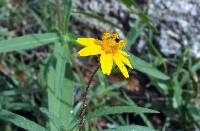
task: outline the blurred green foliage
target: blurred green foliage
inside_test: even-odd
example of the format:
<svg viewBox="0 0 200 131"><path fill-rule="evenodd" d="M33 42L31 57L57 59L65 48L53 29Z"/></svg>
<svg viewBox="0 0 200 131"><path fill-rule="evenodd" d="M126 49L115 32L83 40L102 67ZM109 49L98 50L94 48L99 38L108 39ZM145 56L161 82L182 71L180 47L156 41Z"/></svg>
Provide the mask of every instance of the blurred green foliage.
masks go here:
<svg viewBox="0 0 200 131"><path fill-rule="evenodd" d="M145 78L143 85L145 93L140 95L137 99L133 97L134 95L123 88L128 82L128 80L113 81L102 75L101 71L98 71L94 86L90 89L88 98L88 112L85 122L85 130L97 130L99 120L105 121L115 128L106 130L117 130L121 131L128 130L136 130L140 131L153 130L194 130L200 127L200 117L198 105L198 73L200 66L200 61L193 58L186 47L180 56L165 57L157 47L153 40L153 36L156 30L150 19L143 10L137 8L137 2L133 0L120 0L124 4L129 8L130 12L138 15L138 20L134 21L132 28L129 30L124 30L114 23L98 15L88 11L73 11L73 0L63 0L63 4L53 0L37 1L0 0L0 5L0 68L0 130L6 131L26 129L32 131L49 130L53 131L72 130L77 130L79 118L79 113L82 102L77 98L80 93L76 90L83 91L86 85L84 74L81 70L83 68L76 60L73 54L74 49L78 48L75 43L76 35L68 27L72 26L70 20L70 15L81 15L90 19L96 19L100 22L121 30L127 38L127 45L125 49L130 52L130 58L135 70L131 71L132 77L141 76ZM146 48L140 53L136 55L131 51L131 47L135 44L142 33L145 34ZM43 46L48 44L50 46Z"/></svg>

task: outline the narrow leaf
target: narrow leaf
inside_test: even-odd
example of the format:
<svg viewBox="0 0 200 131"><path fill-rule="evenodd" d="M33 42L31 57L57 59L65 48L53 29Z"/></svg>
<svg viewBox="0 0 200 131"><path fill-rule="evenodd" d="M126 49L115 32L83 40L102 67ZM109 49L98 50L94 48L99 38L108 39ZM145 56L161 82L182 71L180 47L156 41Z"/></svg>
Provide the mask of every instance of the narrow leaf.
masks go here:
<svg viewBox="0 0 200 131"><path fill-rule="evenodd" d="M48 79L48 100L49 112L50 112L68 126L67 124L69 124L71 119L72 119L72 115L70 112L72 108L73 100L73 87L71 67L69 61L70 60L69 57L71 57L67 54L69 53L67 45L63 45L60 43L56 43L54 49L54 60L49 68ZM56 131L56 127L51 123L51 129L52 131Z"/></svg>
<svg viewBox="0 0 200 131"><path fill-rule="evenodd" d="M72 6L72 2L73 4L72 0L65 0L64 3L64 12L63 13L64 17L63 15L64 21L63 25L64 24L63 26L64 30L63 28L64 32L64 33L68 32L68 28L70 20Z"/></svg>
<svg viewBox="0 0 200 131"><path fill-rule="evenodd" d="M78 11L80 12L73 12L73 14L80 14L90 18L93 18L104 23L112 26L121 30L122 30L122 28L116 24L109 20L108 20L101 16L94 14L95 13L84 12Z"/></svg>
<svg viewBox="0 0 200 131"><path fill-rule="evenodd" d="M198 107L193 104L189 104L188 107L188 109L193 119L196 123L199 127L200 125L200 109L198 108L196 108Z"/></svg>
<svg viewBox="0 0 200 131"><path fill-rule="evenodd" d="M108 107L100 109L88 114L87 117L89 119L98 117L112 114L125 113L158 113L157 111L149 109L136 106L115 106L113 107Z"/></svg>
<svg viewBox="0 0 200 131"><path fill-rule="evenodd" d="M121 2L129 8L136 3L135 2L134 0L133 0L121 0Z"/></svg>
<svg viewBox="0 0 200 131"><path fill-rule="evenodd" d="M144 73L150 76L152 76L156 78L164 80L168 80L169 78L170 77L161 72L152 65L137 57L131 54L130 53L130 57L129 57L131 62L134 67L134 69L135 69Z"/></svg>
<svg viewBox="0 0 200 131"><path fill-rule="evenodd" d="M149 17L142 11L141 11L138 13L137 14L142 21L143 21L145 25L151 29L152 31L156 31L156 29L153 25Z"/></svg>
<svg viewBox="0 0 200 131"><path fill-rule="evenodd" d="M0 52L4 52L17 51L21 50L34 48L40 46L44 45L58 41L58 37L57 34L53 33L45 33L43 34L37 34L27 35L19 37L14 38L9 40L4 40L0 41Z"/></svg>
<svg viewBox="0 0 200 131"><path fill-rule="evenodd" d="M174 76L172 80L173 80L173 85L172 86L174 95L173 93L173 107L177 109L178 108L182 105L182 90L180 84L179 84L177 76Z"/></svg>
<svg viewBox="0 0 200 131"><path fill-rule="evenodd" d="M136 125L130 125L128 126L120 126L116 128L103 130L104 131L156 131L152 129L147 127Z"/></svg>
<svg viewBox="0 0 200 131"><path fill-rule="evenodd" d="M48 111L48 110L44 108L40 108L40 111L46 115L55 126L59 131L62 131L66 129L64 128L66 128L64 123L62 122L64 121L62 121L58 118L52 113Z"/></svg>
<svg viewBox="0 0 200 131"><path fill-rule="evenodd" d="M13 124L17 126L27 130L30 131L45 131L47 130L43 127L32 121L31 121L24 117L19 115L3 109L1 109L0 112L0 119L11 122Z"/></svg>
<svg viewBox="0 0 200 131"><path fill-rule="evenodd" d="M141 27L140 22L138 19L138 22L137 20L131 29L128 33L127 38L127 43L125 49L125 50L129 51L131 47L136 41L137 39L143 31L144 30L144 26L142 26Z"/></svg>

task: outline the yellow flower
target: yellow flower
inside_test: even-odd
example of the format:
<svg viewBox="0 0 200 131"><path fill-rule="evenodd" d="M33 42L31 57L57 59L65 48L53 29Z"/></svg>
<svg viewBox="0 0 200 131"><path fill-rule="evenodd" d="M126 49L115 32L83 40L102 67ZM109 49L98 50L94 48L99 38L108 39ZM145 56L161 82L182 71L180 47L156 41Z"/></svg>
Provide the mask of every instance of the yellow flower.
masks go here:
<svg viewBox="0 0 200 131"><path fill-rule="evenodd" d="M93 38L78 38L76 41L80 44L86 47L82 49L77 53L81 56L99 55L100 53L100 61L101 67L103 74L111 75L110 74L112 69L113 61L114 61L119 68L120 70L127 79L129 76L127 69L125 66L126 65L131 68L133 67L127 57L129 55L124 51L122 49L126 43L125 40L119 40L118 32L111 35L107 32L105 32L102 37L102 40L100 40Z"/></svg>

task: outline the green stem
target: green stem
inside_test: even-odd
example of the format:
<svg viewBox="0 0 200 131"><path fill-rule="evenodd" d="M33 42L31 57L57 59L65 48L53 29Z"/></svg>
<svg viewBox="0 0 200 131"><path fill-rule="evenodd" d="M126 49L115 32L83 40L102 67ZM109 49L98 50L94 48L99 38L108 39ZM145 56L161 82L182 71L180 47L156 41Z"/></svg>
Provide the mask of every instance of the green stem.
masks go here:
<svg viewBox="0 0 200 131"><path fill-rule="evenodd" d="M55 0L56 4L56 8L57 20L57 25L58 23L57 27L58 25L58 30L61 30L61 25L62 27L61 20L61 1L59 0Z"/></svg>

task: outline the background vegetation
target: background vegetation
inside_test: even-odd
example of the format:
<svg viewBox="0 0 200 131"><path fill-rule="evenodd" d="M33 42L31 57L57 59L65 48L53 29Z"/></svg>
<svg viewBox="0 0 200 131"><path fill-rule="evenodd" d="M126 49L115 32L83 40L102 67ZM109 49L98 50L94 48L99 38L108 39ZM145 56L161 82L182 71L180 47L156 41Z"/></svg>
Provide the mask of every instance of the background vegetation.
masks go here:
<svg viewBox="0 0 200 131"><path fill-rule="evenodd" d="M138 19L134 20L131 28L125 29L113 22L93 12L76 10L72 6L74 1L70 0L41 0L1 0L0 3L0 99L0 130L5 131L19 131L23 130L38 131L42 131L49 130L53 131L68 130L78 130L79 114L81 103L81 94L86 86L92 72L98 64L97 58L93 57L81 59L77 57L76 51L80 48L74 40L79 36L83 25L74 23L72 18L78 15L90 19L96 19L100 23L110 26L126 36L127 41L126 50L130 52L129 58L134 66L134 70L130 70L130 79L124 79L116 68L110 77L102 75L101 70L98 71L88 95L87 114L85 117L85 130L117 130L122 131L135 129L137 131L164 130L198 130L200 126L199 89L199 78L198 73L200 66L200 61L192 57L187 47L184 47L181 55L164 56L153 39L153 35L156 35L156 29L144 10L137 8L137 4L130 0L121 0L120 2L129 8L129 12L138 16ZM142 33L143 34L146 46L141 52L135 52L134 46ZM74 26L80 27L80 30L73 31ZM100 33L95 32L96 37L100 36Z"/></svg>

